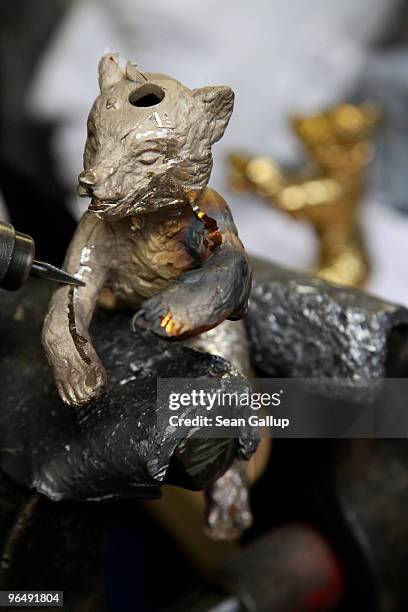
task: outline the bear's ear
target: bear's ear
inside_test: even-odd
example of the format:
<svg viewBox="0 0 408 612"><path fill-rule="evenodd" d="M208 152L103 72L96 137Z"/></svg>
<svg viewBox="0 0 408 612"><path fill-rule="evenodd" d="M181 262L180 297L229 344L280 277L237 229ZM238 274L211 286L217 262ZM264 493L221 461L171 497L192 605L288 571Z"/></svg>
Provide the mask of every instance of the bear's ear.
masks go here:
<svg viewBox="0 0 408 612"><path fill-rule="evenodd" d="M231 88L224 86L212 86L192 90L193 96L202 108L207 119L210 143L211 145L218 141L223 135L228 123L233 110L234 100L234 93Z"/></svg>
<svg viewBox="0 0 408 612"><path fill-rule="evenodd" d="M124 77L124 73L119 66L118 62L119 60L119 54L106 53L100 60L98 69L99 71L99 85L101 92L110 87L118 82Z"/></svg>

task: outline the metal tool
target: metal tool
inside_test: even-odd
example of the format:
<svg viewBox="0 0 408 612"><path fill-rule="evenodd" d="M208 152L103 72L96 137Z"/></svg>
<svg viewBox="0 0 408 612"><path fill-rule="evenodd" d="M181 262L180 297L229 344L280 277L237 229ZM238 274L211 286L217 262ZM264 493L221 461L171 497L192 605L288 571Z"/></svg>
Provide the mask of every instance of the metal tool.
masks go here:
<svg viewBox="0 0 408 612"><path fill-rule="evenodd" d="M28 235L16 231L12 225L4 222L0 222L0 288L11 291L16 290L23 286L28 279L30 275L36 276L50 281L65 284L80 286L85 286L84 282L73 275L48 263L35 260L35 244L33 238Z"/></svg>

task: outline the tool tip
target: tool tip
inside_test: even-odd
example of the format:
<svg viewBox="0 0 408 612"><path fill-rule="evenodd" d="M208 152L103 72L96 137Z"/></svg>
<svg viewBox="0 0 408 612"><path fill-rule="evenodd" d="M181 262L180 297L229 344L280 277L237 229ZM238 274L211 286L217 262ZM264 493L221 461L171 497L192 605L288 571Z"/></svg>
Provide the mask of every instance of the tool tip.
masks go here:
<svg viewBox="0 0 408 612"><path fill-rule="evenodd" d="M31 273L36 276L50 281L65 284L76 286L85 286L85 282L81 279L76 276L58 268L48 263L39 261L34 261L32 267Z"/></svg>

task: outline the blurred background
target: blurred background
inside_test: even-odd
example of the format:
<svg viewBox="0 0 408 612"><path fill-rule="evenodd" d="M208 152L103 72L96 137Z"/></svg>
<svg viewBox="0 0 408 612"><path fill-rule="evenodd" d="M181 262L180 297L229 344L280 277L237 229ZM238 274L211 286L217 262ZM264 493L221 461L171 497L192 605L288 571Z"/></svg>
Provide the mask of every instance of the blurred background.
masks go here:
<svg viewBox="0 0 408 612"><path fill-rule="evenodd" d="M38 256L60 265L73 231L88 202L76 196L77 175L82 170L82 153L86 135L86 118L97 92L97 63L107 48L137 63L144 72L166 72L190 87L228 83L236 93L235 109L225 136L214 148L214 167L211 183L229 202L242 240L250 253L290 267L322 272L326 277L340 267L351 285L359 285L384 298L408 305L408 7L404 0L222 0L189 1L129 0L16 0L0 4L0 219L10 219L19 231L30 233L36 240ZM110 532L107 565L111 609L125 611L137 588L162 606L183 593L195 577L195 568L206 569L229 553L231 546L212 544L201 535L201 504L187 492L184 502L167 491L164 506L119 508ZM253 502L262 517L254 532L265 526L265 493L255 492ZM287 511L299 502L292 492L279 519L297 514ZM369 100L376 119L357 110ZM164 570L173 565L180 571L176 580ZM364 273L352 276L358 262L363 262ZM320 470L318 454L312 460L312 469ZM302 123L290 123L295 115ZM163 587L157 590L157 574ZM274 473L278 483L284 476Z"/></svg>
<svg viewBox="0 0 408 612"><path fill-rule="evenodd" d="M242 195L229 187L227 154L242 151L251 156L267 156L282 168L303 167L311 160L301 139L295 134L288 119L295 114L309 117L340 104L374 100L382 116L371 136L375 143L375 156L364 174L365 189L357 210L371 272L361 285L388 299L408 304L408 288L405 271L408 261L408 175L405 168L408 155L408 87L407 4L401 0L290 0L257 0L251 3L208 0L193 5L185 0L167 3L156 0L36 0L17 0L1 5L1 124L0 157L2 216L8 214L18 228L33 233L40 254L60 264L68 239L87 202L76 198L76 178L81 168L87 115L97 91L96 63L107 47L138 63L142 70L169 73L190 87L226 83L234 89L237 99L233 116L224 138L214 148L214 167L211 184L229 201L242 239L249 252L295 268L315 269L320 247L310 220L282 213L249 191Z"/></svg>

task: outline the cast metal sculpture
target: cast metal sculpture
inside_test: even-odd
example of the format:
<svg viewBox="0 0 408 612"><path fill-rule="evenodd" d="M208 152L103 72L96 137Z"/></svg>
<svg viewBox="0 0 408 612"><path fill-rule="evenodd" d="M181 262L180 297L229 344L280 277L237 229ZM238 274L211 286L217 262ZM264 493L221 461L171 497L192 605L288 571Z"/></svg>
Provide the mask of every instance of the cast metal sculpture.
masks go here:
<svg viewBox="0 0 408 612"><path fill-rule="evenodd" d="M99 68L100 93L90 111L84 158L84 170L79 176L79 194L92 199L71 243L65 263L66 271L75 271L86 283L86 287L71 290L64 288L54 294L44 326L43 341L62 400L73 405L82 405L99 396L106 385L106 374L90 339L88 328L99 292L104 287L110 287L119 301L140 309L138 322L163 337L182 339L213 328L228 318L239 319L245 311L251 280L249 264L226 204L220 196L207 188L212 164L211 146L222 137L233 109L233 91L227 87L207 87L191 91L172 78L159 74L142 74L128 61L125 70L120 69L117 55L107 54L102 58Z"/></svg>
<svg viewBox="0 0 408 612"><path fill-rule="evenodd" d="M174 79L165 75L141 72L129 61L122 70L117 54L105 54L99 64L100 94L95 101L88 119L88 134L84 155L84 170L79 176L79 194L92 200L69 246L64 269L75 274L87 284L83 287L63 288L54 293L44 325L43 342L59 393L64 402L74 406L84 405L101 396L106 386L106 372L91 340L89 327L98 296L103 288L109 288L119 303L138 310L134 320L137 325L150 330L162 338L184 340L201 334L198 349L220 354L244 372L248 359L236 340L237 334L245 342L245 329L239 321L245 312L251 284L250 266L226 203L217 193L207 187L212 165L211 146L222 137L233 109L234 94L229 87L221 86L190 90ZM245 470L238 464L234 473L221 482L225 495L207 493L212 506L208 513L209 530L216 537L234 536L250 522L247 497L242 490L246 485ZM230 342L225 339L225 326L229 329ZM205 331L219 329L207 337Z"/></svg>
<svg viewBox="0 0 408 612"><path fill-rule="evenodd" d="M369 260L358 220L358 210L363 194L366 168L373 155L372 132L379 119L378 109L369 102L359 105L343 104L316 115L292 117L292 128L305 148L312 163L297 172L283 170L271 159L264 157L250 157L244 154L234 153L229 157L231 186L238 191L252 191L266 198L269 203L296 219L309 222L314 229L320 250L316 274L325 280L338 284L358 287L363 286L369 273Z"/></svg>

